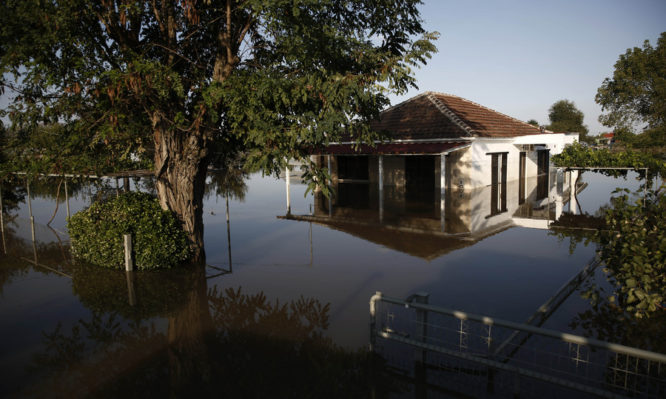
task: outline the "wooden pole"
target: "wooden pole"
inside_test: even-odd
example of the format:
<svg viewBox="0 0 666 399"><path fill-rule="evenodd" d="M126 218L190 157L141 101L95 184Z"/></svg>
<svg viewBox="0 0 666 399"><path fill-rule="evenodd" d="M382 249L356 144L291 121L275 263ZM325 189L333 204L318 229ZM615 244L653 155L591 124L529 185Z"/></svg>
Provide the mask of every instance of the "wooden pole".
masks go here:
<svg viewBox="0 0 666 399"><path fill-rule="evenodd" d="M327 160L328 158L328 172L329 176L331 179L331 187L333 182L332 179L332 172L331 159L331 155L328 155ZM330 191L329 189L328 204L329 217L332 217L332 196Z"/></svg>
<svg viewBox="0 0 666 399"><path fill-rule="evenodd" d="M29 180L26 180L26 184L28 201L29 211L29 215L31 226L31 233L33 244L35 241L35 235L34 220L33 211L32 213L31 198Z"/></svg>
<svg viewBox="0 0 666 399"><path fill-rule="evenodd" d="M134 268L132 252L132 239L131 234L124 234L123 237L124 244L125 266L126 271L130 272Z"/></svg>
<svg viewBox="0 0 666 399"><path fill-rule="evenodd" d="M384 214L384 206L383 183L383 156L379 154L378 159L378 175L379 209L379 222L382 223Z"/></svg>
<svg viewBox="0 0 666 399"><path fill-rule="evenodd" d="M64 178L65 198L67 214L67 220L69 220L71 215L70 214L70 207L69 203L68 190L66 177Z"/></svg>
<svg viewBox="0 0 666 399"><path fill-rule="evenodd" d="M290 197L290 172L288 164L285 169L285 173L286 191L287 211L287 215L291 214Z"/></svg>
<svg viewBox="0 0 666 399"><path fill-rule="evenodd" d="M226 213L227 233L228 255L229 268L229 272L232 272L232 254L231 250L230 231L230 218L229 203L228 196L229 195L225 196L226 208Z"/></svg>

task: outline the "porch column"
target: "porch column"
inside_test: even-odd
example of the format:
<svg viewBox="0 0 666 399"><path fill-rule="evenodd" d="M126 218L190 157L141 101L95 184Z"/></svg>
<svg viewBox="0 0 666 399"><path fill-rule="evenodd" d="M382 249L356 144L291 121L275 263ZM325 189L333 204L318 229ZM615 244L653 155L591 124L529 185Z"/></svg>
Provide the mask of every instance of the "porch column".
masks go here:
<svg viewBox="0 0 666 399"><path fill-rule="evenodd" d="M288 163L285 169L285 174L286 194L287 214L287 215L291 214L290 199L290 172Z"/></svg>
<svg viewBox="0 0 666 399"><path fill-rule="evenodd" d="M447 158L446 154L441 154L440 157L440 214L441 232L445 232L445 205L446 183L446 158Z"/></svg>
<svg viewBox="0 0 666 399"><path fill-rule="evenodd" d="M330 179L330 185L332 189L332 182L333 184L332 176L331 155L327 155L328 168L328 172ZM332 194L330 190L329 189L328 204L329 217L332 217Z"/></svg>
<svg viewBox="0 0 666 399"><path fill-rule="evenodd" d="M569 187L570 191L569 208L570 213L575 215L578 214L578 205L576 197L576 182L579 172L580 171L569 171Z"/></svg>
<svg viewBox="0 0 666 399"><path fill-rule="evenodd" d="M379 220L381 224L383 221L384 206L383 185L383 156L379 154L378 159L378 175L379 209Z"/></svg>

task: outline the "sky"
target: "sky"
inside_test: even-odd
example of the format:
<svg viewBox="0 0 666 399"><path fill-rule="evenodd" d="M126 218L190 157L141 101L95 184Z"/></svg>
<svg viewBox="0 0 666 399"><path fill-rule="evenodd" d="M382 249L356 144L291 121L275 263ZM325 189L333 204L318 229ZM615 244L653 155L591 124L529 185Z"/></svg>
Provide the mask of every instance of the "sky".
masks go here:
<svg viewBox="0 0 666 399"><path fill-rule="evenodd" d="M419 89L413 89L404 95L390 97L393 105L425 91L435 91L457 95L521 120L535 119L544 126L549 123L548 110L552 104L561 99L571 100L585 115L584 123L593 135L610 130L597 122L602 109L593 100L605 77L611 77L618 57L629 48L640 46L648 39L654 46L661 32L666 31L666 0L576 0L572 1L510 0L425 0L420 9L427 30L439 32L438 51L426 65L414 71ZM6 107L7 96L0 96L0 107Z"/></svg>
<svg viewBox="0 0 666 399"><path fill-rule="evenodd" d="M528 0L473 0L467 1L425 0L420 10L427 31L439 31L440 37L436 44L438 51L426 65L415 71L419 89L412 89L406 95L390 97L393 105L425 91L435 91L457 95L521 120L535 119L542 125L549 124L548 111L551 105L562 98L572 101L585 114L584 123L593 135L611 130L597 122L602 109L593 100L605 77L612 77L615 62L628 48L639 47L648 39L654 47L661 32L666 31L666 0L637 0L627 1L603 0L550 1Z"/></svg>

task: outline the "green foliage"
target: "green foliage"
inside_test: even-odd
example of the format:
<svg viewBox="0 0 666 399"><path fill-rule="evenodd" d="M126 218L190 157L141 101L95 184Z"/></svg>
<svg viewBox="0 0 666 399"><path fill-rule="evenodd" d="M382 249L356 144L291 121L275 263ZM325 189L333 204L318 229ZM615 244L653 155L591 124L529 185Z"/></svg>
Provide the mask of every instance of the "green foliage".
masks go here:
<svg viewBox="0 0 666 399"><path fill-rule="evenodd" d="M555 166L564 167L618 167L641 168L648 168L651 175L658 173L662 176L666 176L666 161L657 158L646 153L635 151L613 152L607 149L594 149L577 143L566 147L561 154L556 155L551 158Z"/></svg>
<svg viewBox="0 0 666 399"><path fill-rule="evenodd" d="M553 104L549 110L550 125L545 128L555 132L575 132L579 133L581 141L588 141L587 132L588 134L588 128L583 123L584 116L583 112L577 109L574 103L568 100L560 100Z"/></svg>
<svg viewBox="0 0 666 399"><path fill-rule="evenodd" d="M184 163L196 156L202 161L195 166L203 170L212 158L207 151L226 154L244 151L251 166L275 174L282 169L287 158L305 158L311 149L338 139L351 131L355 141L370 141L377 136L366 125L389 103L388 93L403 93L415 85L414 68L424 64L436 50L433 44L438 34L425 31L417 8L419 0L350 1L346 0L252 1L199 1L185 0L92 2L83 0L48 2L37 0L8 0L0 3L0 76L9 77L0 81L0 88L12 93L13 100L5 111L10 116L12 133L19 139L14 153L44 172L77 169L116 169L125 167L123 162L138 156L143 162L154 153L150 147L168 133L193 139L185 142L194 147L169 149L168 159ZM35 158L32 135L41 136L44 125L55 129L53 141L68 150ZM81 158L65 169L64 158ZM49 149L47 145L38 145L40 153Z"/></svg>
<svg viewBox="0 0 666 399"><path fill-rule="evenodd" d="M72 251L75 256L91 263L106 267L124 269L123 234L132 234L136 268L140 270L144 269L167 268L177 265L189 258L189 249L187 237L181 229L178 221L171 212L162 210L156 198L148 194L137 192L130 192L108 200L96 202L86 209L72 216L68 223L68 229L71 239Z"/></svg>
<svg viewBox="0 0 666 399"><path fill-rule="evenodd" d="M666 305L666 219L666 185L656 190L647 190L647 196L640 192L631 197L626 189L618 189L613 194L620 194L611 198L612 206L601 209L600 216L580 215L567 215L553 225L555 235L560 239L570 238L571 252L579 242L587 245L592 242L598 243L598 253L605 266L604 270L613 292L606 292L602 287L595 285L588 286L583 292L583 296L591 301L595 311L608 313L612 310L617 320L623 320L630 324L628 320L651 316L661 317ZM584 315L586 319L596 317L593 313Z"/></svg>
<svg viewBox="0 0 666 399"><path fill-rule="evenodd" d="M612 78L606 78L597 92L595 100L607 114L600 116L599 121L608 127L623 128L631 128L635 125L641 123L646 124L649 129L661 128L663 141L663 129L666 125L666 32L662 32L654 48L646 39L642 48L636 47L627 50L625 54L621 55L615 65L615 70Z"/></svg>
<svg viewBox="0 0 666 399"><path fill-rule="evenodd" d="M615 135L616 143L620 143L627 148L639 149L644 152L648 152L654 154L663 158L666 157L666 125L645 130L639 134L633 134L629 129L623 128L618 130Z"/></svg>
<svg viewBox="0 0 666 399"><path fill-rule="evenodd" d="M531 119L527 121L527 123L534 126L539 127L539 122L534 119Z"/></svg>
<svg viewBox="0 0 666 399"><path fill-rule="evenodd" d="M627 192L613 199L613 207L606 211L605 218L607 229L596 234L601 248L600 255L606 265L609 278L616 288L617 294L616 300L621 303L627 312L633 313L635 317L641 317L659 310L663 311L666 304L666 224L666 186L662 186L659 190L649 192L645 199L631 200Z"/></svg>

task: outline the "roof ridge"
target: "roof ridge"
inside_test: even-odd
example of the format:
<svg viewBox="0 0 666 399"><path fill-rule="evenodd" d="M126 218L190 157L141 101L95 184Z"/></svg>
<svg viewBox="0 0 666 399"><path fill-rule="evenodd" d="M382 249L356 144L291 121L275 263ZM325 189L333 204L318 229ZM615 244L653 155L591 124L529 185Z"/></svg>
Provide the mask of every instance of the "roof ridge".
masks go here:
<svg viewBox="0 0 666 399"><path fill-rule="evenodd" d="M413 97L407 99L395 105L393 105L381 111L380 114L381 114L400 107L410 102L428 94L428 92L426 92L417 95Z"/></svg>
<svg viewBox="0 0 666 399"><path fill-rule="evenodd" d="M444 104L443 104L432 94L436 94L433 92L427 92L425 93L429 101L445 116L464 131L470 136L474 135L475 131L460 118L449 108Z"/></svg>
<svg viewBox="0 0 666 399"><path fill-rule="evenodd" d="M446 96L455 97L464 101L475 105L482 108L496 113L506 117L520 123L531 127L540 130L540 128L532 125L524 121L518 119L511 116L485 106L475 102L459 96L451 94L438 92L428 92L437 95L441 95Z"/></svg>

